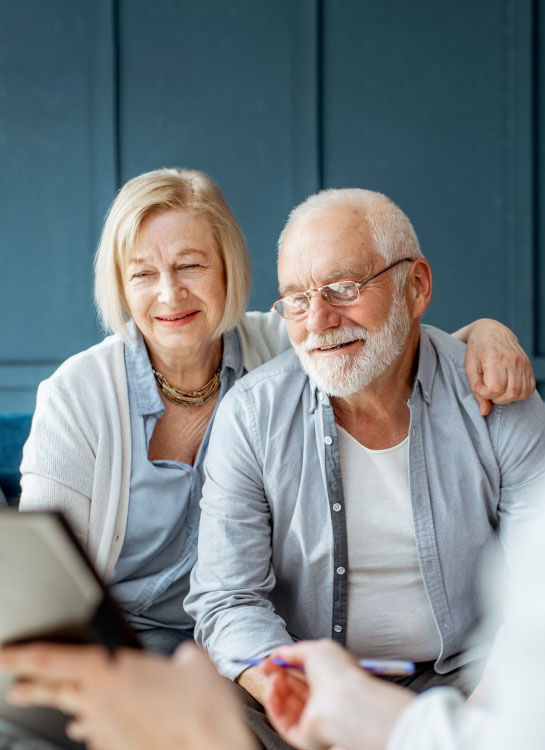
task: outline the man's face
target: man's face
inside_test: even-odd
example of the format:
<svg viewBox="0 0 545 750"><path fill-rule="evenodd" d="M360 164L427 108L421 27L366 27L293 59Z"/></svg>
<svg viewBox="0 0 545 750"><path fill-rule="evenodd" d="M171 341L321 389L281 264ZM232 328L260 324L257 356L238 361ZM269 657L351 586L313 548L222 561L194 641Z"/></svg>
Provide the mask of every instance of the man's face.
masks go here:
<svg viewBox="0 0 545 750"><path fill-rule="evenodd" d="M361 289L359 300L347 306L337 307L324 302L318 293L313 293L307 317L286 321L287 330L305 371L330 396L344 397L363 389L386 370L404 349L412 322L403 293L396 290L392 271L388 271ZM280 292L282 296L342 280L364 281L386 266L386 260L374 250L368 226L357 212L348 208L327 209L317 216L308 216L295 223L284 238L278 264Z"/></svg>

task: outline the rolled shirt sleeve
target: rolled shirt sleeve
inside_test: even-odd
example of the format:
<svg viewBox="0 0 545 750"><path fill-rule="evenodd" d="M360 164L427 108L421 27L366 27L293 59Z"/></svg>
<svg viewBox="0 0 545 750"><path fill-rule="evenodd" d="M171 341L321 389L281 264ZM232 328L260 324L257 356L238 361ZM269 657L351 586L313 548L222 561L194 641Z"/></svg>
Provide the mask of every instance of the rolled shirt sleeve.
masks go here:
<svg viewBox="0 0 545 750"><path fill-rule="evenodd" d="M284 621L276 612L269 596L276 583L272 562L272 518L264 487L259 438L250 405L242 392L236 388L225 397L217 412L205 467L205 482L202 499L197 563L191 575L191 590L183 606L196 619L195 640L210 653L220 673L234 680L245 669L236 659L261 658L278 646L292 642Z"/></svg>

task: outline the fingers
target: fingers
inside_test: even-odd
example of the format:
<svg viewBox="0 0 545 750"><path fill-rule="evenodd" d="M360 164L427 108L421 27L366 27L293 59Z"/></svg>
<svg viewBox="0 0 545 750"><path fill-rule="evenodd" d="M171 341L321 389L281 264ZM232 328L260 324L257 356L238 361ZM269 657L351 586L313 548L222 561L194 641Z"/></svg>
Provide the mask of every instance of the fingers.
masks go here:
<svg viewBox="0 0 545 750"><path fill-rule="evenodd" d="M529 372L524 368L519 367L512 362L504 360L483 365L482 378L483 384L479 392L480 398L487 398L498 404L504 404L527 398L533 391L531 384L533 380L533 373Z"/></svg>
<svg viewBox="0 0 545 750"><path fill-rule="evenodd" d="M71 740L85 744L87 750L112 750L112 743L107 740L105 732L101 732L94 724L90 724L83 719L78 718L72 721L66 726L65 731L67 735Z"/></svg>
<svg viewBox="0 0 545 750"><path fill-rule="evenodd" d="M204 669L215 669L209 657L203 649L193 642L187 641L178 646L173 655L172 659L176 665L182 667L193 670Z"/></svg>
<svg viewBox="0 0 545 750"><path fill-rule="evenodd" d="M535 379L530 361L514 334L504 325L492 320L481 320L471 325L467 343L465 368L470 387L481 405L481 414L489 413L488 404L483 404L484 400L492 401L497 404L504 404L528 398L535 389Z"/></svg>
<svg viewBox="0 0 545 750"><path fill-rule="evenodd" d="M270 654L270 657L277 657L295 666L304 668L309 658L317 654L330 654L332 649L335 654L338 648L340 653L344 654L343 650L331 641L326 639L317 641L299 641L297 644L282 646L276 649ZM260 668L267 674L272 674L283 668L276 665L269 658L264 661Z"/></svg>
<svg viewBox="0 0 545 750"><path fill-rule="evenodd" d="M513 384L513 373L504 365L497 361L490 361L482 364L481 369L481 385L479 390L479 394L482 398L495 399L503 395L507 390L509 386L509 377L511 377L511 387Z"/></svg>
<svg viewBox="0 0 545 750"><path fill-rule="evenodd" d="M265 702L266 713L272 725L291 745L297 748L307 747L301 743L300 729L301 719L306 707L309 694L309 689L305 682L284 670L271 676Z"/></svg>
<svg viewBox="0 0 545 750"><path fill-rule="evenodd" d="M492 402L496 404L504 404L526 399L534 392L536 385L534 375L529 361L521 349L521 356L512 356L487 353L486 358L478 362L469 358L466 364L466 372L470 386L481 407L481 414L484 416L490 412L491 406L485 402Z"/></svg>
<svg viewBox="0 0 545 750"><path fill-rule="evenodd" d="M81 704L78 687L71 683L50 684L21 681L10 687L6 696L7 702L21 707L32 706L40 706L57 708L67 715L74 715L80 710Z"/></svg>
<svg viewBox="0 0 545 750"><path fill-rule="evenodd" d="M9 672L17 676L30 678L37 677L47 680L59 682L66 682L75 681L91 669L101 666L109 660L107 653L104 649L98 646L82 646L58 645L37 642L32 644L16 646L8 646L0 649L0 670Z"/></svg>

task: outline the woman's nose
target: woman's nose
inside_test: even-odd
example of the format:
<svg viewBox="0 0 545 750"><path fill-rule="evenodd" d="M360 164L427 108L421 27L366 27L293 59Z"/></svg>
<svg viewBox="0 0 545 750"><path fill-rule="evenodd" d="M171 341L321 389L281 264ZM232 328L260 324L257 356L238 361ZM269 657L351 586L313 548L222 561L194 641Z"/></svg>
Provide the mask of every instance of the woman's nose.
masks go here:
<svg viewBox="0 0 545 750"><path fill-rule="evenodd" d="M176 303L183 295L185 290L175 272L164 272L160 274L159 283L159 292L158 297L159 301L165 304L172 305Z"/></svg>

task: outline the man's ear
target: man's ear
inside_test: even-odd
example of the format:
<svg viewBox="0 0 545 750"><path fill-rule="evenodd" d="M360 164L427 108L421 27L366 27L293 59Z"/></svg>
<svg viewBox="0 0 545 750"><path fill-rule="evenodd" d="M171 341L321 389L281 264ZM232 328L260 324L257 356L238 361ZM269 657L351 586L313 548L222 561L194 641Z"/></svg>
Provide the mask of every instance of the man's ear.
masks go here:
<svg viewBox="0 0 545 750"><path fill-rule="evenodd" d="M423 315L431 301L432 289L432 277L431 268L428 262L425 258L419 258L414 261L409 271L407 279L407 300L413 319L419 318Z"/></svg>

